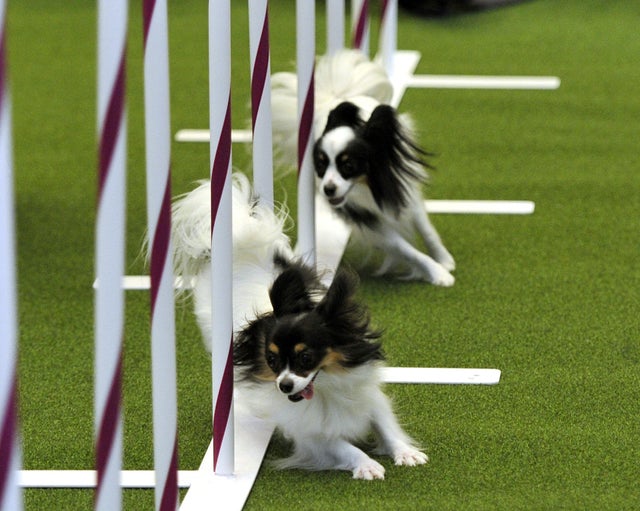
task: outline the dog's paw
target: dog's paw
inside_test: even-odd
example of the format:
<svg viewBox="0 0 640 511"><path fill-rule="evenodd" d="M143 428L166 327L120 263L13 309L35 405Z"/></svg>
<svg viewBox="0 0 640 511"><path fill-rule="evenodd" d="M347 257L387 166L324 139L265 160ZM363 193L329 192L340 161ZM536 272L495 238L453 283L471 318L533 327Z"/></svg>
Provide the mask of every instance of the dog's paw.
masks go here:
<svg viewBox="0 0 640 511"><path fill-rule="evenodd" d="M353 470L353 478L356 479L370 480L379 479L384 479L385 470L383 466L374 460L369 458L358 466Z"/></svg>
<svg viewBox="0 0 640 511"><path fill-rule="evenodd" d="M394 458L395 465L413 466L420 465L424 464L428 462L428 456L422 452L412 447L409 447L399 452L395 453Z"/></svg>
<svg viewBox="0 0 640 511"><path fill-rule="evenodd" d="M454 285L455 281L455 277L441 265L439 265L432 271L431 271L427 279L430 283L437 286L446 287L450 287Z"/></svg>
<svg viewBox="0 0 640 511"><path fill-rule="evenodd" d="M451 272L455 270L456 266L455 260L449 252L446 251L437 255L434 259L448 271Z"/></svg>

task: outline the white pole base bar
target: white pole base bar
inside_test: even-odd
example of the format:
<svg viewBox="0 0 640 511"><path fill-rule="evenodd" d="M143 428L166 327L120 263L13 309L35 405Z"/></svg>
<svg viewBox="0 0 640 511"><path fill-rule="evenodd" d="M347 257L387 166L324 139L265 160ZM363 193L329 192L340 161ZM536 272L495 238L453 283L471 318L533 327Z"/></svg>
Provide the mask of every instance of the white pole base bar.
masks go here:
<svg viewBox="0 0 640 511"><path fill-rule="evenodd" d="M210 133L208 129L183 129L176 132L174 139L178 142L190 142L209 143L210 139ZM231 135L231 139L233 143L252 143L252 135L251 130L245 129L233 129Z"/></svg>
<svg viewBox="0 0 640 511"><path fill-rule="evenodd" d="M47 488L60 489L64 488L87 489L95 488L97 480L97 474L95 470L19 470L19 485L24 488ZM121 487L128 489L150 489L156 486L155 470L122 470L120 475ZM192 470L179 470L178 475L178 485L181 489L190 487L198 471Z"/></svg>
<svg viewBox="0 0 640 511"><path fill-rule="evenodd" d="M414 75L409 78L408 87L419 88L458 89L482 89L505 90L554 90L559 88L561 83L560 78L553 76L485 76L463 75Z"/></svg>
<svg viewBox="0 0 640 511"><path fill-rule="evenodd" d="M499 215L503 214L516 215L529 215L534 213L535 209L535 203L531 201L490 200L489 200L425 200L425 206L429 214L490 214Z"/></svg>
<svg viewBox="0 0 640 511"><path fill-rule="evenodd" d="M434 368L412 367L385 367L383 370L383 379L385 383L410 384L432 384L455 385L475 384L476 385L495 385L499 383L502 372L498 369L458 368Z"/></svg>

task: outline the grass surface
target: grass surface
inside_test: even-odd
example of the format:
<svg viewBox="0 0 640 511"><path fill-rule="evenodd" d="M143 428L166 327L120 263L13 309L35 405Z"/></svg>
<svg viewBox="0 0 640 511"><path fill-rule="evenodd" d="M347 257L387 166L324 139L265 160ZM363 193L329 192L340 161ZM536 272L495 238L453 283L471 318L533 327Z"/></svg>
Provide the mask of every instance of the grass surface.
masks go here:
<svg viewBox="0 0 640 511"><path fill-rule="evenodd" d="M638 321L640 176L638 150L640 110L637 21L640 9L636 2L581 0L537 0L490 12L435 21L400 16L399 48L421 50L420 73L558 75L563 81L558 91L489 91L409 90L400 108L415 116L424 145L438 153L429 197L457 199L534 199L536 214L525 217L439 215L433 219L458 264L456 285L450 289L364 278L361 294L370 307L376 324L385 329L385 347L391 366L500 367L503 381L495 387L393 385L387 388L408 431L427 448L432 463L418 468L394 467L386 458L387 480L370 483L352 481L347 473L278 472L265 463L245 509L424 509L451 510L636 509L638 505L639 329ZM34 0L9 3L9 48L13 97L19 262L20 364L20 410L25 469L93 469L93 294L92 290L96 183L95 46L96 13L93 1L56 2ZM182 0L170 4L172 125L176 129L208 126L206 1ZM146 470L152 466L149 360L148 295L131 291L127 296L125 355L125 468ZM209 365L188 307L178 311L180 469L196 469L209 442L211 407ZM140 5L131 8L128 83L129 140L127 273L144 271L138 256L145 224ZM246 127L248 120L248 38L245 1L233 3L233 127ZM292 2L271 2L272 70L289 70L295 54ZM174 193L184 192L209 173L207 145L173 144ZM91 508L93 493L85 490L27 490L26 510ZM124 492L125 510L153 509L152 491L132 490ZM277 184L278 197L295 197L291 178ZM234 164L248 169L248 151L235 145ZM267 457L281 455L287 447L275 437ZM324 36L324 12L318 6L318 35Z"/></svg>

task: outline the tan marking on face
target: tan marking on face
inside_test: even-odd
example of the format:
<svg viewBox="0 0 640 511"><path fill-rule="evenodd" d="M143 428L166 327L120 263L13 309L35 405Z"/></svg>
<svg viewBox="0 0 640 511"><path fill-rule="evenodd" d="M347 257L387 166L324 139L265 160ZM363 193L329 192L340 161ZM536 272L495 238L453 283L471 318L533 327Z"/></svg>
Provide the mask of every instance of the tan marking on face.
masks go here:
<svg viewBox="0 0 640 511"><path fill-rule="evenodd" d="M346 360L345 356L340 352L329 349L327 353L321 362L320 367L329 372L340 372L345 370L344 363Z"/></svg>
<svg viewBox="0 0 640 511"><path fill-rule="evenodd" d="M269 351L273 352L275 354L279 354L279 349L278 347L275 343L271 342L268 347Z"/></svg>
<svg viewBox="0 0 640 511"><path fill-rule="evenodd" d="M276 380L277 376L269 367L265 362L258 372L256 372L253 376L258 379L264 381L271 382Z"/></svg>
<svg viewBox="0 0 640 511"><path fill-rule="evenodd" d="M294 347L294 352L297 354L307 349L307 345L304 343L297 343Z"/></svg>

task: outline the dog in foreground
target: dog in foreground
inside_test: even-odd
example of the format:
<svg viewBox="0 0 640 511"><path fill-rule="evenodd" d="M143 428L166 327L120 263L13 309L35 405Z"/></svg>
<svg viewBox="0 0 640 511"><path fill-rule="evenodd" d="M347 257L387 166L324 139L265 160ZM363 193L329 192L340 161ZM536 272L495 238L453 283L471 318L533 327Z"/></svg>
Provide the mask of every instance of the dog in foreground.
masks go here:
<svg viewBox="0 0 640 511"><path fill-rule="evenodd" d="M385 103L391 99L392 87L382 67L370 61L357 51L346 50L334 56L320 58L316 74L317 110L315 119L313 161L316 174L318 196L329 203L337 215L354 227L364 247L378 247L385 257L376 274L400 273L402 278L424 280L439 286L453 286L455 279L451 273L456 263L428 218L421 191L427 178L425 158L428 154L415 143L409 116L398 114L394 108ZM288 73L277 73L273 81L274 139L278 145L285 139L295 139L288 117L295 118L296 110L290 110L295 104L297 80ZM420 235L427 249L427 255L413 245L416 233ZM281 160L287 159L285 146Z"/></svg>
<svg viewBox="0 0 640 511"><path fill-rule="evenodd" d="M375 453L391 456L397 465L413 466L425 463L428 457L419 450L398 423L389 400L382 390L380 370L384 362L378 332L372 330L367 309L354 298L358 277L345 270L337 271L328 289L323 286L315 272L293 258L287 237L282 233L283 217L253 201L246 177L235 175L233 188L234 316L234 353L236 406L245 407L254 415L272 422L294 444L291 456L278 462L278 467L317 470L334 469L351 471L355 479L384 479L384 467L356 446L375 433L378 443ZM211 272L209 248L209 181L174 203L173 222L176 269L192 279L195 313L206 343L211 343Z"/></svg>

